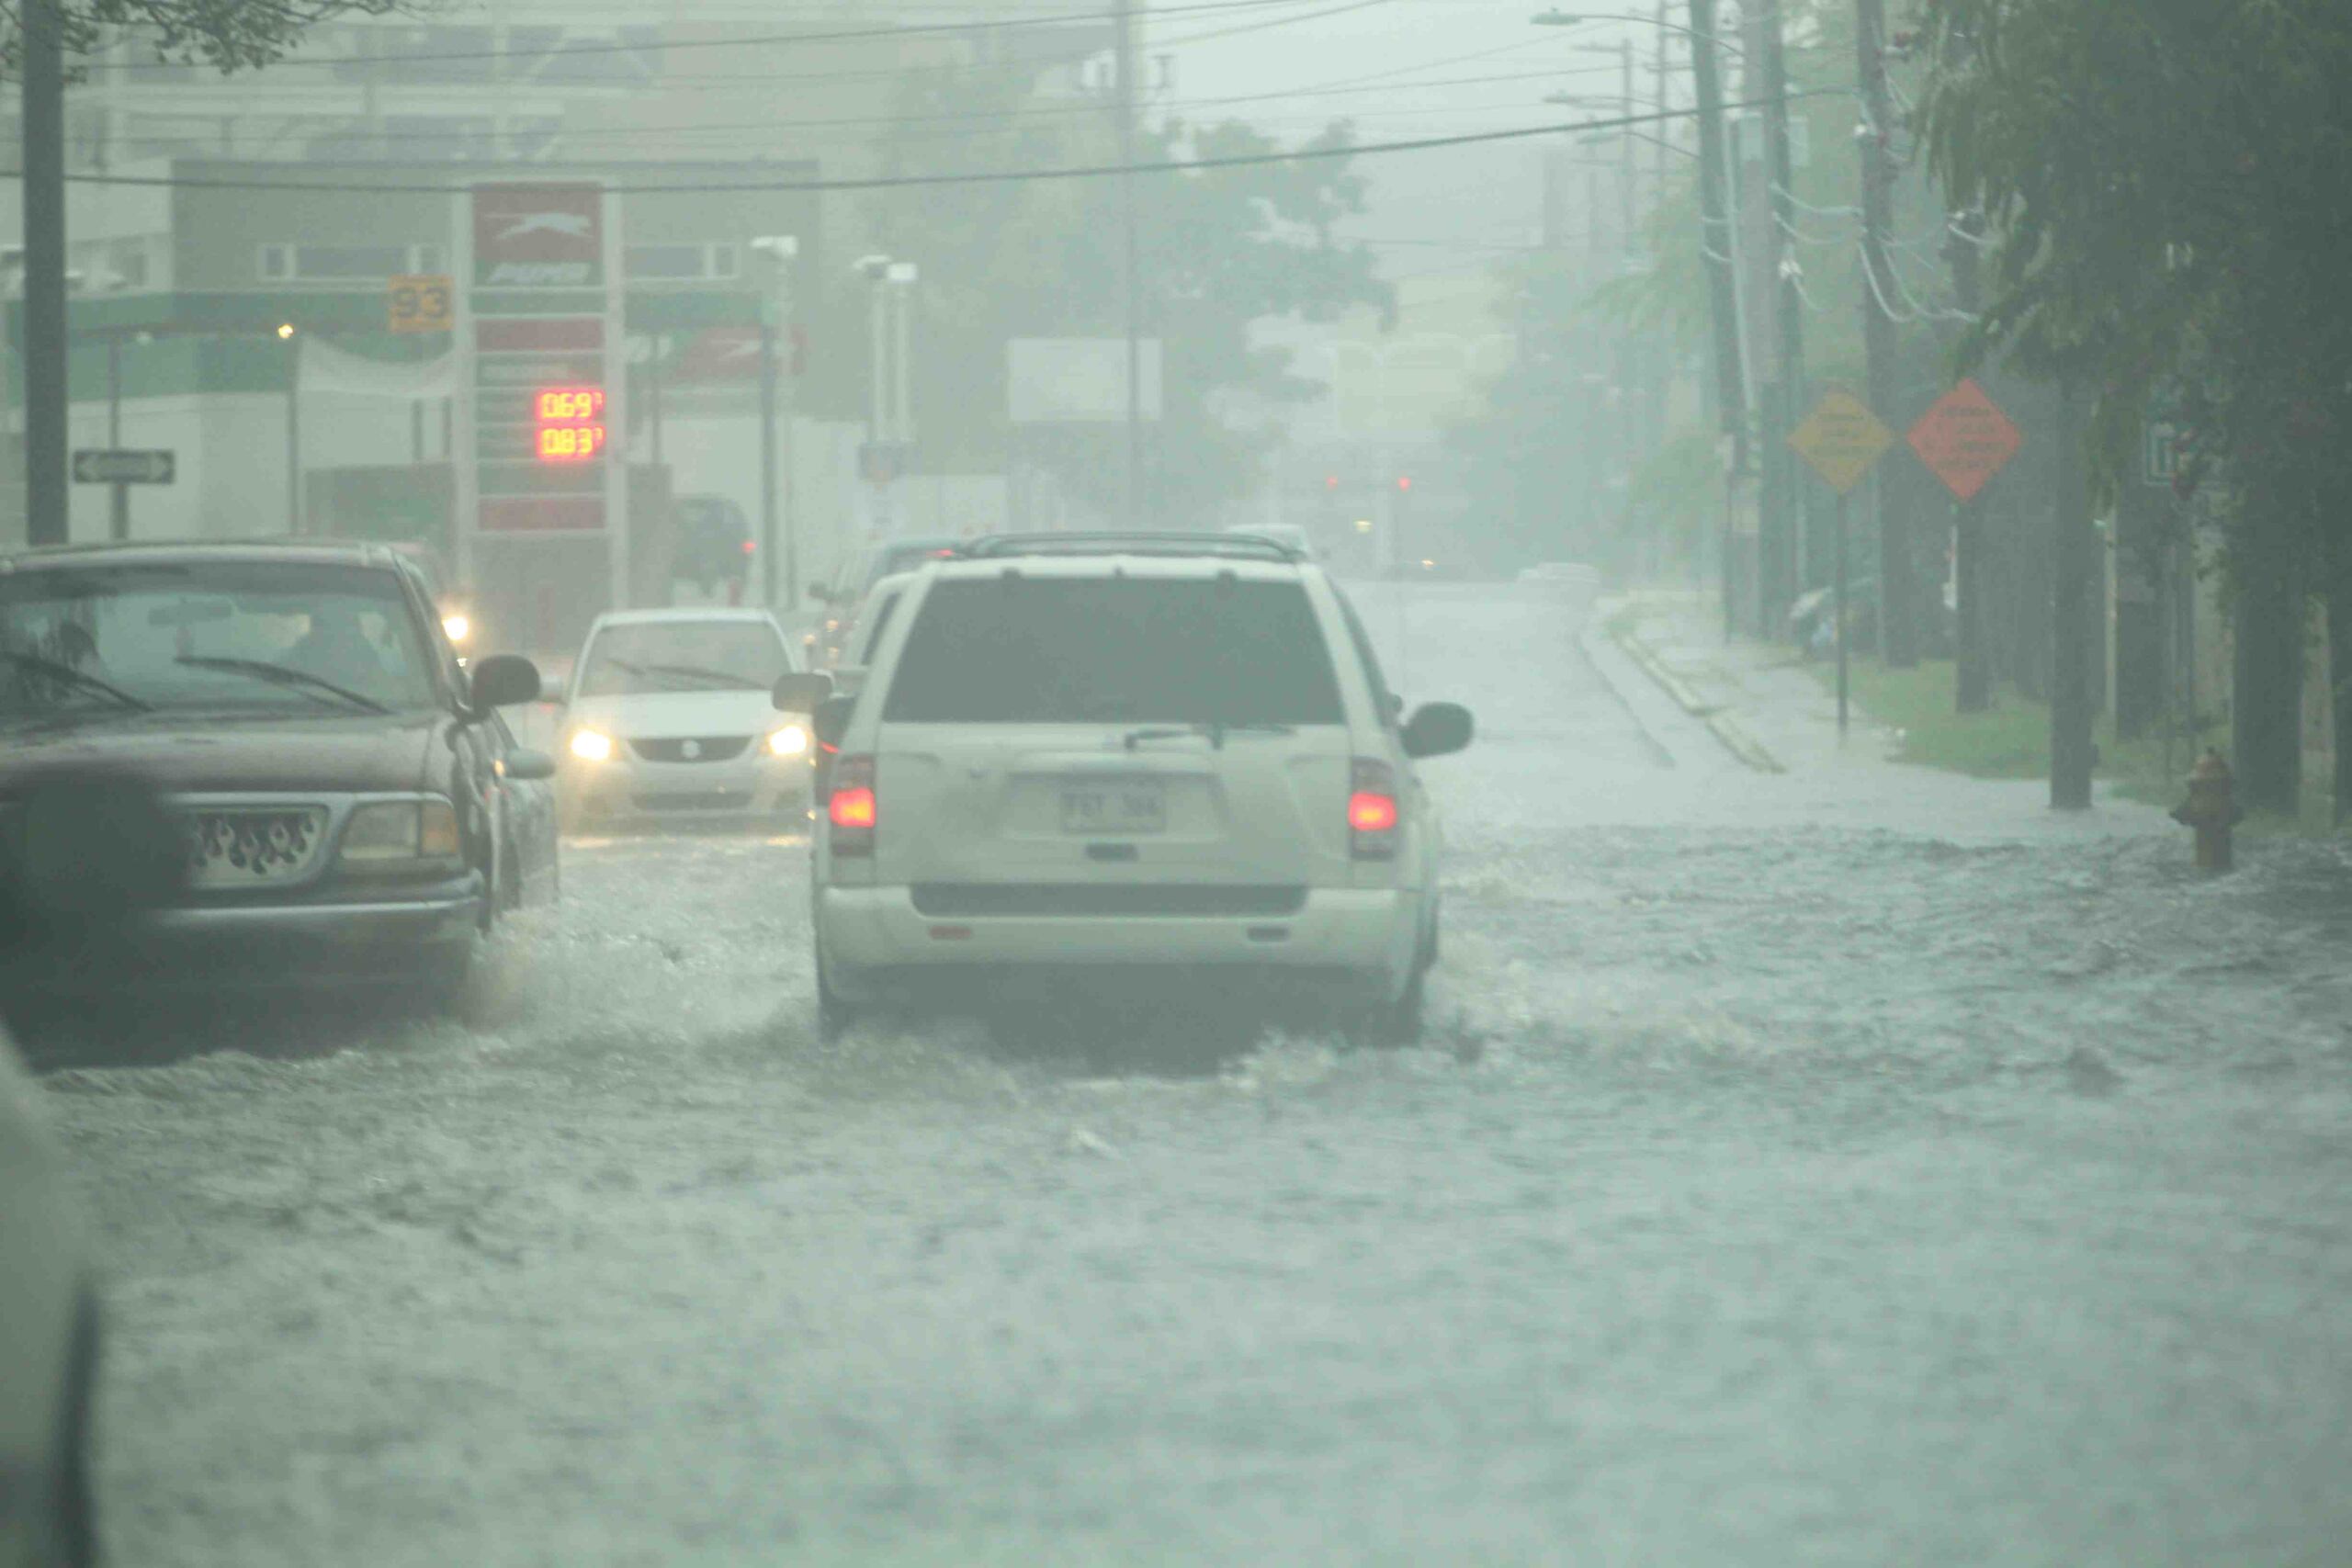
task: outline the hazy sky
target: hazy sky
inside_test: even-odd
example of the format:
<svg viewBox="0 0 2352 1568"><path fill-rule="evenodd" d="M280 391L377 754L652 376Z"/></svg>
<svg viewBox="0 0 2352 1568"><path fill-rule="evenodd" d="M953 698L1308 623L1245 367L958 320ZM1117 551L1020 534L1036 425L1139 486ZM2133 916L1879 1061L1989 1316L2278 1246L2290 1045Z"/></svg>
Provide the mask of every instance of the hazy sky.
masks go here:
<svg viewBox="0 0 2352 1568"><path fill-rule="evenodd" d="M1163 15L1148 21L1147 53L1173 53L1174 100L1298 92L1299 96L1190 110L1239 115L1284 138L1306 137L1335 117L1354 118L1360 141L1384 141L1539 125L1612 112L1611 104L1573 109L1543 102L1546 94L1567 91L1613 95L1620 86L1614 43L1628 28L1598 20L1573 29L1536 27L1531 19L1549 0L1302 0L1302 4L1235 16ZM1383 264L1392 276L1454 271L1540 236L1540 151L1557 142L1542 138L1485 146L1385 155L1360 165L1372 178L1374 209L1357 231L1385 243ZM1656 28L1632 28L1645 65L1637 91L1649 92L1646 62ZM1589 51L1595 43L1611 47L1608 56Z"/></svg>

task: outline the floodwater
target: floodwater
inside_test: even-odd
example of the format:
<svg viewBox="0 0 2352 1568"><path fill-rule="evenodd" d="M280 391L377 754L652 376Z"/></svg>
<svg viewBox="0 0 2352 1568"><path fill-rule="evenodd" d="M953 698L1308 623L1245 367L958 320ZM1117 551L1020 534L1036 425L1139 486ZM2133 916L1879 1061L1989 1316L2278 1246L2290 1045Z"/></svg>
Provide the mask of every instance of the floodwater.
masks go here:
<svg viewBox="0 0 2352 1568"><path fill-rule="evenodd" d="M110 1307L101 1478L117 1562L187 1565L1232 1562L2303 1562L2343 1560L2352 1523L2352 867L2322 846L2252 843L2234 879L2196 880L2176 829L2134 807L2053 820L2030 791L1848 761L1753 774L1591 636L1585 605L1507 588L1373 590L1366 607L1408 696L1461 698L1480 712L1481 744L1427 770L1450 821L1446 942L1426 1045L1385 1052L1208 1021L876 1021L829 1044L812 1033L805 848L792 841L625 840L569 847L562 913L510 931L465 1021L182 1020L203 1051L49 1079L103 1227Z"/></svg>

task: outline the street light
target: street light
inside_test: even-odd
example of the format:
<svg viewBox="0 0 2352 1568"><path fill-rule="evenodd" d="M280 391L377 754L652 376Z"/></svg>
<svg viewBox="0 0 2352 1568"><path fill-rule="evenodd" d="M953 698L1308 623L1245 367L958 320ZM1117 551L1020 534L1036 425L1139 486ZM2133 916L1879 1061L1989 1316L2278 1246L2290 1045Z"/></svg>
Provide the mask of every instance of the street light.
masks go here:
<svg viewBox="0 0 2352 1568"><path fill-rule="evenodd" d="M750 248L768 260L770 290L762 304L760 331L761 507L760 572L762 600L773 613L782 605L798 606L797 560L791 513L780 502L778 474L790 462L792 410L785 409L781 452L778 433L779 378L777 363L778 332L790 330L790 267L800 253L797 235L775 235L752 238ZM783 599L778 599L776 575L779 554L783 561Z"/></svg>

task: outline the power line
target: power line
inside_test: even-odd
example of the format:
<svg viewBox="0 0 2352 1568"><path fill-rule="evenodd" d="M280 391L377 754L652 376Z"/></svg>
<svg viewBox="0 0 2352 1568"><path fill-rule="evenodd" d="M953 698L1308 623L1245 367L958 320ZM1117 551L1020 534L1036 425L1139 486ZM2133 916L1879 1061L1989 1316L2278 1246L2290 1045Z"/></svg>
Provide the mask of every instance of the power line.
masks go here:
<svg viewBox="0 0 2352 1568"><path fill-rule="evenodd" d="M1116 12L1060 13L967 22L921 23L818 32L751 35L705 39L662 39L560 47L528 53L526 59L540 60L715 49L731 50L956 33L989 32L1116 19ZM269 62L278 68L497 60L514 57L516 51L509 50L390 52L294 56ZM1197 0L1193 3L1164 7L1156 14L1162 17L1252 10L1312 4L1314 0ZM89 62L83 70L135 73L183 70L186 62ZM1351 9L1389 0L1356 0Z"/></svg>
<svg viewBox="0 0 2352 1568"><path fill-rule="evenodd" d="M611 183L602 187L609 194L699 194L828 192L1097 178L1130 174L1177 173L1380 155L1564 135L1693 118L1699 111L1687 109L1610 118L1383 142L1308 148L1201 159L1069 166L1038 170L1007 170L828 180L741 180L648 184ZM68 183L126 187L323 192L344 194L469 194L473 185L223 179L68 174ZM1842 90L1827 89L1788 95L1792 99L1844 96ZM1726 109L1759 107L1764 99L1725 106ZM0 178L21 178L22 169L0 169Z"/></svg>
<svg viewBox="0 0 2352 1568"><path fill-rule="evenodd" d="M567 141L611 138L637 141L675 135L717 135L802 127L829 128L1038 120L1069 117L1098 118L1104 112L1100 105L1039 105L1022 108L884 116L819 117L557 131L552 134ZM1419 83L1304 88L1169 101L1155 107L1172 110L1471 85L1480 85L1616 72L1612 65L1566 70L1498 73ZM379 142L442 142L467 139L472 133L460 130L443 131L372 131L362 129L348 132L349 139ZM219 118L217 110L131 111L156 119L183 118L209 122ZM331 118L356 123L356 112ZM1441 112L1456 112L1464 106L1446 106ZM337 135L322 130L322 139Z"/></svg>

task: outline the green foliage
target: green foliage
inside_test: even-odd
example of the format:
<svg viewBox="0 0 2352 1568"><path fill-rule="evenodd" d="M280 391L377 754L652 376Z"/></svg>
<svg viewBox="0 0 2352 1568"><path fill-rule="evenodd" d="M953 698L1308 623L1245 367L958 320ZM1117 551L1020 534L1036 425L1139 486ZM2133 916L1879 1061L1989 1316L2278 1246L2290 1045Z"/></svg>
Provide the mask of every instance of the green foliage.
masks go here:
<svg viewBox="0 0 2352 1568"><path fill-rule="evenodd" d="M1270 413L1318 394L1318 385L1291 374L1288 352L1252 345L1250 324L1270 316L1329 321L1352 306L1394 307L1368 248L1335 242L1332 226L1363 209L1363 184L1344 158L1136 176L1142 332L1164 342L1163 414L1147 440L1147 495L1164 522L1201 522L1218 503L1248 493L1276 439ZM937 186L877 201L874 224L885 248L925 262L922 400L927 467L999 468L1014 439L1004 414L1005 343L1015 336L1118 336L1122 332L1122 187L1113 179ZM978 136L949 148L910 128L890 140L889 167L930 172L1113 162L1117 147L1109 107L1102 117L1054 117L1016 137ZM1067 490L1108 514L1119 502L1125 434L1114 428L1023 432L1023 457L1056 468ZM1011 111L1028 100L1034 82L1023 68L942 74L903 96L908 116ZM1204 126L1171 125L1136 136L1138 162L1258 155L1281 150L1273 140L1237 120ZM1347 147L1351 132L1336 123L1303 148Z"/></svg>
<svg viewBox="0 0 2352 1568"><path fill-rule="evenodd" d="M1976 358L2005 351L2031 374L2070 379L2097 398L2092 443L2110 484L2134 461L2142 415L2167 381L2188 387L2178 412L2195 432L2194 474L2226 479L2233 552L2278 551L2299 562L2343 523L2352 486L2344 454L2352 431L2352 309L2340 280L2352 239L2352 211L2338 197L2352 181L2352 14L2337 0L2135 0L2130 7L2084 5L2075 0L1926 0L1924 44L1931 70L1920 123L1933 166L1956 202L1981 204L1996 226L1987 310L1968 348Z"/></svg>
<svg viewBox="0 0 2352 1568"><path fill-rule="evenodd" d="M415 0L55 0L59 12L67 59L93 52L112 32L132 28L153 39L165 59L207 62L226 73L260 66L282 57L311 26L345 15L379 16L415 8ZM25 0L0 7L7 24L0 32L0 68L15 75L22 54L20 16Z"/></svg>

